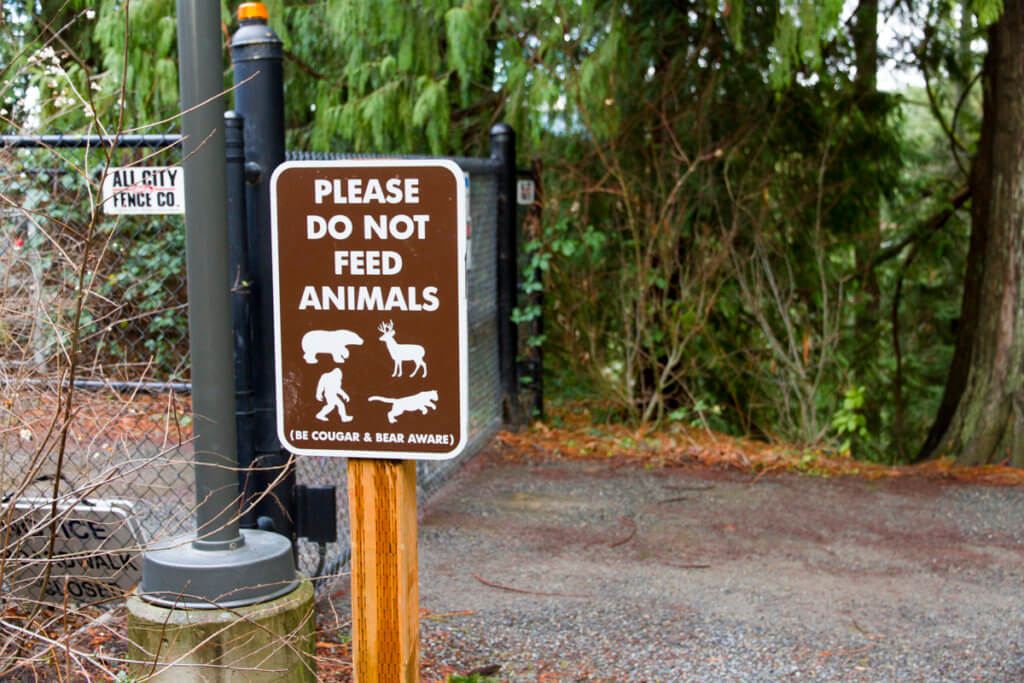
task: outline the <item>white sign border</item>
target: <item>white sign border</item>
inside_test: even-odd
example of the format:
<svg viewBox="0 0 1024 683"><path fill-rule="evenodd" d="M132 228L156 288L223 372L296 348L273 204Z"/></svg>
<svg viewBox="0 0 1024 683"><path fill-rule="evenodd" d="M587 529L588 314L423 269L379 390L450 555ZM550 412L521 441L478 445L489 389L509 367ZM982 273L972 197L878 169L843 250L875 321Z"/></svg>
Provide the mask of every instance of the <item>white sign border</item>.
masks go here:
<svg viewBox="0 0 1024 683"><path fill-rule="evenodd" d="M466 271L466 174L454 161L447 159L389 159L377 158L316 161L291 161L280 164L273 173L270 182L271 256L273 284L275 375L277 427L278 437L283 446L297 455L326 457L423 460L440 461L453 459L462 453L468 442L468 337ZM383 167L418 168L444 168L452 173L456 188L457 225L458 331L460 401L459 410L460 439L451 450L444 452L426 452L379 450L373 451L334 449L311 449L294 447L288 440L284 428L282 353L280 283L278 241L279 233L277 205L277 183L281 174L288 170L298 168L320 169L325 168L344 168L357 169Z"/></svg>

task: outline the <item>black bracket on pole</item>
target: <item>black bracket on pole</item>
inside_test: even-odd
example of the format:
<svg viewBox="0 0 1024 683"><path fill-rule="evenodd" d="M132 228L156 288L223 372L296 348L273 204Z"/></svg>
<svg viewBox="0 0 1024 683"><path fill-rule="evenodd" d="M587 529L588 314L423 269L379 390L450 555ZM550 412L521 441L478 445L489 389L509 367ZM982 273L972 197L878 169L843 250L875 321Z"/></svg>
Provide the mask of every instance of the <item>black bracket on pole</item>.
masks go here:
<svg viewBox="0 0 1024 683"><path fill-rule="evenodd" d="M297 485L296 490L296 507L297 511L296 522L298 536L319 543L329 543L337 541L337 524L336 491L334 486L315 486Z"/></svg>

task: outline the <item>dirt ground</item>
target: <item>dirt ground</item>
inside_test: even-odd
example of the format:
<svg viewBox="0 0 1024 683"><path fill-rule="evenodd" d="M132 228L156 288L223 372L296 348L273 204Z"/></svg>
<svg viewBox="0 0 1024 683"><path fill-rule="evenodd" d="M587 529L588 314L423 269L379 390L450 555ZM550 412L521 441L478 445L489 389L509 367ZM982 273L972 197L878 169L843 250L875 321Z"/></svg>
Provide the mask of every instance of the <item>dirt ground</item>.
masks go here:
<svg viewBox="0 0 1024 683"><path fill-rule="evenodd" d="M758 477L699 468L649 467L598 460L522 459L496 446L478 457L420 508L421 650L426 678L484 669L497 680L594 681L760 680L786 678L829 680L1023 680L1024 668L1024 488L947 483L911 478L881 481L782 474ZM347 611L347 596L338 596L337 609Z"/></svg>

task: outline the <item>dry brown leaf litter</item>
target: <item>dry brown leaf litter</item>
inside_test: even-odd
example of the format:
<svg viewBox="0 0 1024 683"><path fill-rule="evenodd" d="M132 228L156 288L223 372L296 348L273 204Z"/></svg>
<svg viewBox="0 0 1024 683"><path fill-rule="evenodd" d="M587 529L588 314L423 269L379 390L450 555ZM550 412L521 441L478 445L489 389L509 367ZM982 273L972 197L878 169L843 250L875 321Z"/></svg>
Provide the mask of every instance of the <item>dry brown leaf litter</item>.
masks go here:
<svg viewBox="0 0 1024 683"><path fill-rule="evenodd" d="M501 431L496 438L507 458L527 457L608 460L614 467L629 464L653 467L702 467L751 473L755 478L780 472L800 472L822 476L856 476L873 479L907 477L919 477L980 484L1024 486L1024 470L1003 465L973 466L956 465L951 458L932 460L915 465L893 466L862 461L818 447L802 447L792 444L774 444L747 438L729 436L704 429L675 425L665 428L612 423L595 425L590 406L581 402L550 407L550 419L545 422L538 422L519 432Z"/></svg>

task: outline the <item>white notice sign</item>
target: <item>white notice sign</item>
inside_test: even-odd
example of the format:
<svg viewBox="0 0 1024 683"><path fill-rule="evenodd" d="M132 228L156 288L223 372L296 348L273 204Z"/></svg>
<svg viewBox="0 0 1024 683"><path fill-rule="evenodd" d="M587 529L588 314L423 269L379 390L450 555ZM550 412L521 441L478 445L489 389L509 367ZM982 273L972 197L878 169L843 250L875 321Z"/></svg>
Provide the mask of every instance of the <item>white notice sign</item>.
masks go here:
<svg viewBox="0 0 1024 683"><path fill-rule="evenodd" d="M147 215L184 213L184 173L182 167L136 167L111 167L102 182L102 199L105 214L142 214Z"/></svg>
<svg viewBox="0 0 1024 683"><path fill-rule="evenodd" d="M51 502L45 498L21 498L12 505L3 505L0 532L6 540L8 589L21 598L34 601L39 598L46 565L51 564L50 575L42 592L45 600L61 604L65 599L79 603L99 602L122 597L134 588L141 576L141 536L131 502L119 500L98 500L70 505L58 502L52 558L46 558L49 545Z"/></svg>
<svg viewBox="0 0 1024 683"><path fill-rule="evenodd" d="M530 179L521 179L517 181L517 203L521 205L532 205L535 201L536 194L534 181Z"/></svg>

